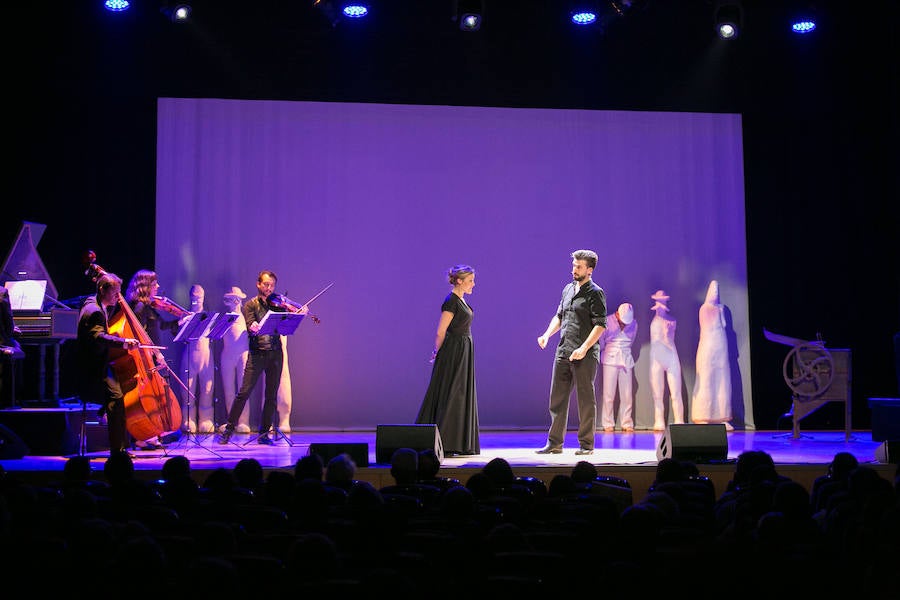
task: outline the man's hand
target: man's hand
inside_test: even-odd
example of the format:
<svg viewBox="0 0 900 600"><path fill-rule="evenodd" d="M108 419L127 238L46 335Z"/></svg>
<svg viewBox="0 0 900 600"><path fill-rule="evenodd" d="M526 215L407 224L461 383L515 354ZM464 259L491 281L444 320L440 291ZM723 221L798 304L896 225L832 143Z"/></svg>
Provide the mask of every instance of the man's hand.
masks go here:
<svg viewBox="0 0 900 600"><path fill-rule="evenodd" d="M580 347L573 351L570 355L569 360L571 361L580 360L584 358L586 354L587 350Z"/></svg>

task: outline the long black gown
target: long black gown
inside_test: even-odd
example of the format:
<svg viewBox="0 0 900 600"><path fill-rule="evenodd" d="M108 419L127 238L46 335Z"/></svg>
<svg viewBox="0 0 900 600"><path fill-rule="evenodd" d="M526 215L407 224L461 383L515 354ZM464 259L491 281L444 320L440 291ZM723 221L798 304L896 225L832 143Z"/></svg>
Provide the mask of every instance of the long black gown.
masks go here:
<svg viewBox="0 0 900 600"><path fill-rule="evenodd" d="M445 454L480 454L479 428L474 365L474 348L471 333L473 311L460 297L451 292L443 302L441 309L454 314L433 365L431 379L415 423L437 425Z"/></svg>

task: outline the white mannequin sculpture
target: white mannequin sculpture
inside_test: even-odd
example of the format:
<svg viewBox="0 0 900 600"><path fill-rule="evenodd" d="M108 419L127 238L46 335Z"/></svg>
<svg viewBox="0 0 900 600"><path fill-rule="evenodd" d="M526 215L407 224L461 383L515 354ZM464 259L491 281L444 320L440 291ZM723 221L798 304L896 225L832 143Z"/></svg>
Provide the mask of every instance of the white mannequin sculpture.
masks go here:
<svg viewBox="0 0 900 600"><path fill-rule="evenodd" d="M210 339L204 336L196 340L187 342L182 359L182 370L186 375L185 380L187 388L195 395L191 403L192 410L187 414L186 421L189 432L193 433L198 431L198 420L200 433L214 433L213 415L213 393L214 373L210 347ZM190 289L190 312L195 313L203 311L205 293L202 286L194 284ZM196 410L197 422L194 419L194 410Z"/></svg>
<svg viewBox="0 0 900 600"><path fill-rule="evenodd" d="M733 429L730 422L732 418L731 397L732 392L725 327L724 307L720 302L718 281L712 280L709 285L705 301L699 309L699 318L700 334L696 358L696 375L691 404L691 418L694 423L725 423L727 431Z"/></svg>
<svg viewBox="0 0 900 600"><path fill-rule="evenodd" d="M288 356L288 336L282 336L283 360L283 365L281 379L277 395L277 413L279 421L279 428L282 432L287 433L291 432L291 424L290 420L292 405L292 395Z"/></svg>
<svg viewBox="0 0 900 600"><path fill-rule="evenodd" d="M670 393L672 423L684 424L684 409L682 395L682 378L680 362L675 343L676 320L671 316L666 303L670 298L663 290L659 290L650 297L656 302L650 309L656 313L650 324L650 388L654 403L654 431L662 431L666 429L665 390L667 385Z"/></svg>
<svg viewBox="0 0 900 600"><path fill-rule="evenodd" d="M238 316L231 325L222 338L223 344L220 359L220 370L222 381L222 391L225 402L226 414L230 411L232 404L241 384L249 352L246 323L241 308L246 295L239 287L233 286L224 296L223 301L229 313L236 313ZM250 413L250 404L246 403L235 427L236 433L250 433L249 419ZM224 424L219 428L224 432Z"/></svg>
<svg viewBox="0 0 900 600"><path fill-rule="evenodd" d="M633 409L633 386L632 382L634 362L631 349L637 333L637 323L634 319L633 308L630 303L621 303L614 314L607 317L607 326L600 339L601 349L600 359L603 374L601 423L605 432L613 432L615 427L614 401L617 386L619 393L619 425L624 432L634 432Z"/></svg>

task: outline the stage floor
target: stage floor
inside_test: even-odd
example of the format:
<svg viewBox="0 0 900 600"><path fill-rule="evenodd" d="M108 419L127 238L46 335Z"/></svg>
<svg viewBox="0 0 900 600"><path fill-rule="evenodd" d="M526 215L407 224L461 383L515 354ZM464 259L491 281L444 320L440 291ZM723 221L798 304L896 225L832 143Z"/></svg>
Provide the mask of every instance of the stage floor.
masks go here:
<svg viewBox="0 0 900 600"><path fill-rule="evenodd" d="M597 433L595 452L589 456L578 456L573 453L578 447L575 431L568 432L564 453L556 455L538 455L533 452L544 445L547 433L542 430L481 430L481 454L476 456L446 457L442 463L441 475L458 478L462 482L493 458L502 457L510 463L517 475L538 477L548 483L555 474L568 474L578 461L586 460L596 465L601 474L623 477L631 483L636 496L642 495L652 483L657 463L656 448L664 434L650 431ZM379 487L393 483L387 466L376 462L376 431L299 431L288 433L271 448L254 442L256 435L236 434L228 445L218 445L213 434L186 435L163 450L133 452L136 471L142 478L156 478L165 460L172 456L183 455L189 458L196 479L202 483L207 474L220 467L232 468L243 458L256 458L265 469L291 470L299 457L308 454L311 444L366 444L369 466L360 466L358 477ZM750 450L763 450L773 457L780 473L809 486L816 477L825 473L829 462L837 452L846 451L856 456L861 463L871 465L892 481L897 465L877 463L876 451L882 442L873 441L871 431L854 431L847 440L845 431L803 431L796 440L790 431L735 431L727 433L727 462L699 465L701 473L712 478L719 493L733 474L733 463L740 453ZM59 480L67 456L26 456L20 459L0 460L6 471L37 481ZM108 451L87 452L99 479Z"/></svg>

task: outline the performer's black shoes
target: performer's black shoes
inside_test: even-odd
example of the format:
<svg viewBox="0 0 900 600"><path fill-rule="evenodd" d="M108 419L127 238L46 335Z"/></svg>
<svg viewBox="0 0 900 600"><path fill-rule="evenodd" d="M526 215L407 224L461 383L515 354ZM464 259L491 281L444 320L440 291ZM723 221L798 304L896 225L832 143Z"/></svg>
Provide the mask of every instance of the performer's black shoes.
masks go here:
<svg viewBox="0 0 900 600"><path fill-rule="evenodd" d="M258 444L272 446L274 446L274 441L267 435L269 434L262 434L258 439Z"/></svg>
<svg viewBox="0 0 900 600"><path fill-rule="evenodd" d="M230 439L233 434L234 430L232 429L227 429L217 438L217 443L223 445L229 443Z"/></svg>

